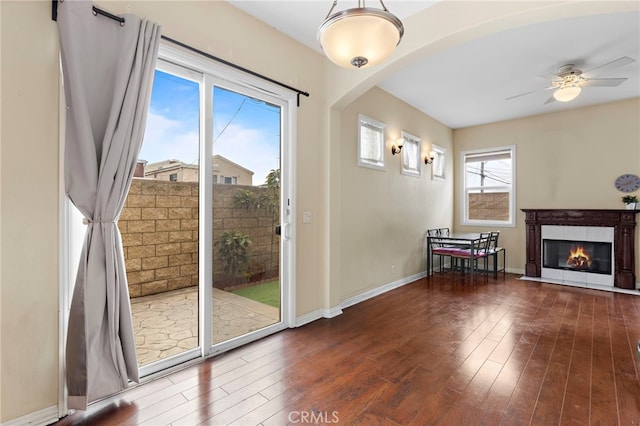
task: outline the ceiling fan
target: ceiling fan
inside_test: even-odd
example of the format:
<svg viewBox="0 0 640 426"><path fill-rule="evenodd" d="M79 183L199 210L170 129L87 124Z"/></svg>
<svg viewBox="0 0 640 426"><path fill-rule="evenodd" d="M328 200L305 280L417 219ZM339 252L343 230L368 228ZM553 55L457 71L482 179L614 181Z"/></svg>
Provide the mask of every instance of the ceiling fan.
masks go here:
<svg viewBox="0 0 640 426"><path fill-rule="evenodd" d="M626 78L592 78L607 70L633 63L634 59L625 56L604 64L603 64L584 72L571 64L564 65L559 68L557 73L541 76L551 80L550 86L542 89L538 89L506 98L506 101L540 91L554 90L553 94L547 99L546 104L556 101L566 102L576 98L580 93L583 87L613 87L618 86L628 79Z"/></svg>

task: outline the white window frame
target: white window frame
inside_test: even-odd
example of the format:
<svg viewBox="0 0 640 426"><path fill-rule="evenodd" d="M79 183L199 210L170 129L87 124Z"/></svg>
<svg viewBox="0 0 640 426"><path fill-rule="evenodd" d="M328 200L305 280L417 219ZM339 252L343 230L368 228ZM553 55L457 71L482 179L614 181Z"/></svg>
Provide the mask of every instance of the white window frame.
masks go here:
<svg viewBox="0 0 640 426"><path fill-rule="evenodd" d="M442 182L446 181L446 149L435 144L432 144L432 150L435 155L434 156L433 161L431 165L431 180L436 181ZM440 169L441 173L437 173Z"/></svg>
<svg viewBox="0 0 640 426"><path fill-rule="evenodd" d="M421 177L421 166L422 144L421 138L404 131L402 131L401 135L403 146L401 154L402 161L401 162L401 174L417 177Z"/></svg>
<svg viewBox="0 0 640 426"><path fill-rule="evenodd" d="M359 114L358 117L358 166L370 168L378 170L384 170L385 148L385 124L363 114ZM380 158L377 159L364 157L364 152L363 145L367 140L363 135L368 130L373 131L377 136L377 141L380 154Z"/></svg>
<svg viewBox="0 0 640 426"><path fill-rule="evenodd" d="M469 150L460 152L460 180L461 184L460 191L460 212L461 216L460 221L462 225L483 226L515 227L516 193L516 145L510 145L476 150ZM509 194L509 218L507 221L485 220L472 220L468 219L469 215L468 206L468 195L470 191L481 187L467 187L466 180L466 157L470 155L489 155L492 153L504 152L509 150L511 157L511 172L512 174L511 185L497 186L485 186L484 189L506 189Z"/></svg>

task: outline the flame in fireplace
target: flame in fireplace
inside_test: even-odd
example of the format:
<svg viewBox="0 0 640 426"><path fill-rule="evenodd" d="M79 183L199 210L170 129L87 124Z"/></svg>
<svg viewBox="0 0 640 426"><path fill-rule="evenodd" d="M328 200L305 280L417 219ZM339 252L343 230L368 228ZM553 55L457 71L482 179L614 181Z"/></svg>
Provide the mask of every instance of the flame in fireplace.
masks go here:
<svg viewBox="0 0 640 426"><path fill-rule="evenodd" d="M579 245L575 250L570 250L570 254L566 262L568 266L575 268L581 268L585 269L591 267L591 260L589 254L585 251L583 246Z"/></svg>

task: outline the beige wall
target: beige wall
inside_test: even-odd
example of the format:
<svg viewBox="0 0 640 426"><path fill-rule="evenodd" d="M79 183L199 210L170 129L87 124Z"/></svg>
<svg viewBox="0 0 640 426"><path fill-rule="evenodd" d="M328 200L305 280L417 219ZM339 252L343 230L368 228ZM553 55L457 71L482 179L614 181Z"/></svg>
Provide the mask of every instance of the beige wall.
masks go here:
<svg viewBox="0 0 640 426"><path fill-rule="evenodd" d="M421 165L422 176L416 177L401 174L401 155L391 155L390 148L404 131L422 138L422 156L427 155L433 142L446 150L446 175L450 177L453 173L452 148L452 131L447 127L378 88L373 88L342 111L340 139L341 152L340 161L340 212L341 230L339 234L341 264L338 287L341 301L373 288L425 271L423 246L426 229L434 227L452 227L453 182L449 177L446 182L431 181L431 166ZM359 112L385 123L385 167L383 171L357 166L357 122Z"/></svg>
<svg viewBox="0 0 640 426"><path fill-rule="evenodd" d="M0 194L2 231L0 246L2 254L1 296L0 300L2 328L1 332L2 382L0 386L0 423L54 406L58 403L58 376L59 224L58 115L59 108L58 37L56 25L51 19L51 2L1 1L2 96L2 185ZM223 2L108 2L108 9L116 13L128 12L147 17L163 26L163 34L311 93L311 97L301 97L301 107L296 109L298 120L297 147L295 161L298 171L296 202L299 211L314 212L314 222L302 225L298 217L297 274L297 312L301 315L321 308L326 269L323 265L323 248L326 243L321 212L324 204L323 171L326 164L323 140L322 56Z"/></svg>
<svg viewBox="0 0 640 426"><path fill-rule="evenodd" d="M640 174L640 97L619 102L612 103L457 130L453 131L456 171L460 170L460 152L465 150L510 145L516 145L516 227L495 228L501 231L501 244L507 248L507 268L515 272L524 272L525 260L525 233L523 208L581 208L614 209L625 208L620 198L623 194L614 189L614 180L620 175L626 173ZM455 202L455 226L457 231L486 230L480 227L462 226L460 218L460 204ZM636 250L636 268L640 268L640 250ZM636 245L640 240L640 226L636 230ZM461 194L457 184L455 190L457 202Z"/></svg>
<svg viewBox="0 0 640 426"><path fill-rule="evenodd" d="M58 157L58 63L57 31L50 17L51 3L21 2L1 2L2 62L1 96L2 110L2 186L0 190L2 231L0 239L2 268L0 301L2 314L1 324L2 380L0 391L1 407L0 422L58 404L58 302L59 298L58 233L59 224Z"/></svg>

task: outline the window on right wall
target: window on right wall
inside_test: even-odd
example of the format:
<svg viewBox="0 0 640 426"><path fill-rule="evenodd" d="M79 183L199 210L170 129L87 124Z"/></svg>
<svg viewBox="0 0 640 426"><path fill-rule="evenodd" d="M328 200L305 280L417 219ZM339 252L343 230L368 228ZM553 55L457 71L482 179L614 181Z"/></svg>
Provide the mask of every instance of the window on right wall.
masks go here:
<svg viewBox="0 0 640 426"><path fill-rule="evenodd" d="M462 200L461 204L462 224L471 225L504 226L515 226L515 146L507 146L481 150L465 151L461 152L461 164Z"/></svg>

